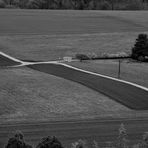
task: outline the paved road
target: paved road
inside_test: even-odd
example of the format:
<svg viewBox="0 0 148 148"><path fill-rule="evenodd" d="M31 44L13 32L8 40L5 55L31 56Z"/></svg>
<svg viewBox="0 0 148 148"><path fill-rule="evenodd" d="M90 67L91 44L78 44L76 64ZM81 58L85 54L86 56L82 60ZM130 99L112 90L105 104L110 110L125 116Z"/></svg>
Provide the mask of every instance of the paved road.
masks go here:
<svg viewBox="0 0 148 148"><path fill-rule="evenodd" d="M131 85L103 77L102 77L88 73L76 70L72 68L66 67L64 65L50 64L36 64L34 65L28 65L28 67L29 67L36 70L50 74L60 77L77 82L88 87L100 92L108 96L114 100L119 102L128 107L132 109L139 110L147 110L148 108L148 91L145 90Z"/></svg>
<svg viewBox="0 0 148 148"><path fill-rule="evenodd" d="M106 140L107 141L115 141L118 135L118 130L121 123L124 123L128 133L129 141L130 139L131 143L135 142L141 139L143 133L147 131L148 131L148 119L140 119L134 120L130 119L106 120L97 119L95 120L87 121L63 122L55 122L39 123L21 124L1 125L0 126L0 147L3 147L4 143L6 143L8 139L9 136L10 138L13 134L12 133L16 130L22 130L26 138L26 141L33 145L36 145L41 138L42 137L49 135L53 135L57 136L59 140L63 143L64 146L70 147L70 143L71 143L81 138L82 139L86 139L88 143L88 145L90 145L94 139L98 142L100 146L104 145Z"/></svg>

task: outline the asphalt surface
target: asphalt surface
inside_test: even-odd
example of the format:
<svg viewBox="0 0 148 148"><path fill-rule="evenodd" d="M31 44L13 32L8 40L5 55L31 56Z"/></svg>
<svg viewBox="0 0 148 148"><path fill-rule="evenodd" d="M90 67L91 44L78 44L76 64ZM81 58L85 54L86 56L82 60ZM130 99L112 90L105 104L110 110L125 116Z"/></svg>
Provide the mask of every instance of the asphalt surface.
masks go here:
<svg viewBox="0 0 148 148"><path fill-rule="evenodd" d="M86 140L89 147L92 147L92 143L94 139L98 142L99 146L105 146L107 141L112 141L116 142L118 135L118 130L121 123L122 123L124 124L127 131L129 141L130 139L129 144L131 144L136 143L140 141L144 132L148 131L148 119L120 119L108 120L94 119L96 120L76 121L67 121L61 122L63 121L55 122L48 122L42 123L44 122L34 123L18 124L16 123L8 125L0 125L0 147L2 147L7 143L8 139L8 138L13 137L12 136L16 130L21 130L24 134L27 143L29 143L34 146L40 141L40 139L46 136L56 136L62 143L64 147L70 147L71 143L76 141L80 139Z"/></svg>
<svg viewBox="0 0 148 148"><path fill-rule="evenodd" d="M61 65L51 64L37 64L33 65L28 65L28 67L42 72L54 75L60 77L77 82L88 87L104 94L114 100L126 106L131 109L138 110L147 110L148 108L148 91L144 90L134 86L124 83L110 79L94 75L80 71Z"/></svg>

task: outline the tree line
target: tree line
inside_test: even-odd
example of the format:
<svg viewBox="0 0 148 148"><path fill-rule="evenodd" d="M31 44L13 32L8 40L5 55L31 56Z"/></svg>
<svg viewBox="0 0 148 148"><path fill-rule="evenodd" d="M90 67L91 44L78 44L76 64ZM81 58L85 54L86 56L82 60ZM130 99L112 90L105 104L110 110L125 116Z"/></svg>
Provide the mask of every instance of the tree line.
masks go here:
<svg viewBox="0 0 148 148"><path fill-rule="evenodd" d="M115 141L106 142L105 145L106 145L105 148L147 148L148 146L148 133L146 132L144 133L142 137L139 141L138 143L134 144L130 144L129 136L128 135L127 130L122 122L118 130L118 135ZM14 135L13 137L9 138L8 142L5 147L6 148L33 148L30 144L26 143L23 133L21 131L17 131ZM36 148L64 148L62 144L57 138L58 137L52 136L49 136L42 138L38 144L37 144ZM86 140L83 140L81 139L77 141L73 143L72 143L70 148L88 148ZM91 147L94 148L100 148L99 144L96 140L92 140L94 141L91 143Z"/></svg>
<svg viewBox="0 0 148 148"><path fill-rule="evenodd" d="M139 61L144 62L148 62L148 35L144 33L140 33L136 39L135 43L131 50L131 54L129 54L122 52L124 53L115 54L111 54L111 55L107 53L104 54L104 52L101 56L94 53L93 54L89 54L89 55L81 53L77 53L75 56L75 58L80 60L82 63L82 60L89 60L106 59L125 59L129 58Z"/></svg>
<svg viewBox="0 0 148 148"><path fill-rule="evenodd" d="M148 0L0 0L0 8L12 8L31 9L66 9L83 10L137 10L148 9Z"/></svg>

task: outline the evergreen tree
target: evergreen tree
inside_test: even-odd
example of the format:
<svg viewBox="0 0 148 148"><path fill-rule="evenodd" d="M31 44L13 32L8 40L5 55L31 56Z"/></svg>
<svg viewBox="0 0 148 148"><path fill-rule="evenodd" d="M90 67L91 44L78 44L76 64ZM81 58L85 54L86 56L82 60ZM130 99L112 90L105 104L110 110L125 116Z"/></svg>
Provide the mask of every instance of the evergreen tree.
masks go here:
<svg viewBox="0 0 148 148"><path fill-rule="evenodd" d="M139 148L148 148L148 132L146 132L143 134L142 141L139 146Z"/></svg>
<svg viewBox="0 0 148 148"><path fill-rule="evenodd" d="M22 132L18 131L17 131L15 135L13 136L15 137L10 138L8 141L8 143L5 148L31 148L33 147L25 143L24 138L24 136Z"/></svg>
<svg viewBox="0 0 148 148"><path fill-rule="evenodd" d="M145 56L148 56L148 39L146 34L139 34L137 40L136 38L136 42L133 48L132 49L132 58L137 60L144 61L145 61Z"/></svg>

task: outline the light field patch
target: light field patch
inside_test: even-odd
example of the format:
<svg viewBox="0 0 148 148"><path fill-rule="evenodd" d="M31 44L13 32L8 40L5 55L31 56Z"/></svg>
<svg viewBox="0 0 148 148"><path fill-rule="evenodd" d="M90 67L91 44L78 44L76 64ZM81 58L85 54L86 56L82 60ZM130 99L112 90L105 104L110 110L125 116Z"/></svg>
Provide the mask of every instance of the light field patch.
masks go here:
<svg viewBox="0 0 148 148"><path fill-rule="evenodd" d="M70 81L46 74L35 71L27 68L23 68L15 69L11 69L0 69L0 77L4 78L0 80L0 116L1 122L6 121L22 121L26 120L30 121L35 120L33 121L40 120L57 120L80 119L100 117L109 117L116 116L116 117L130 115L125 113L133 113L130 110L105 96L86 87Z"/></svg>

